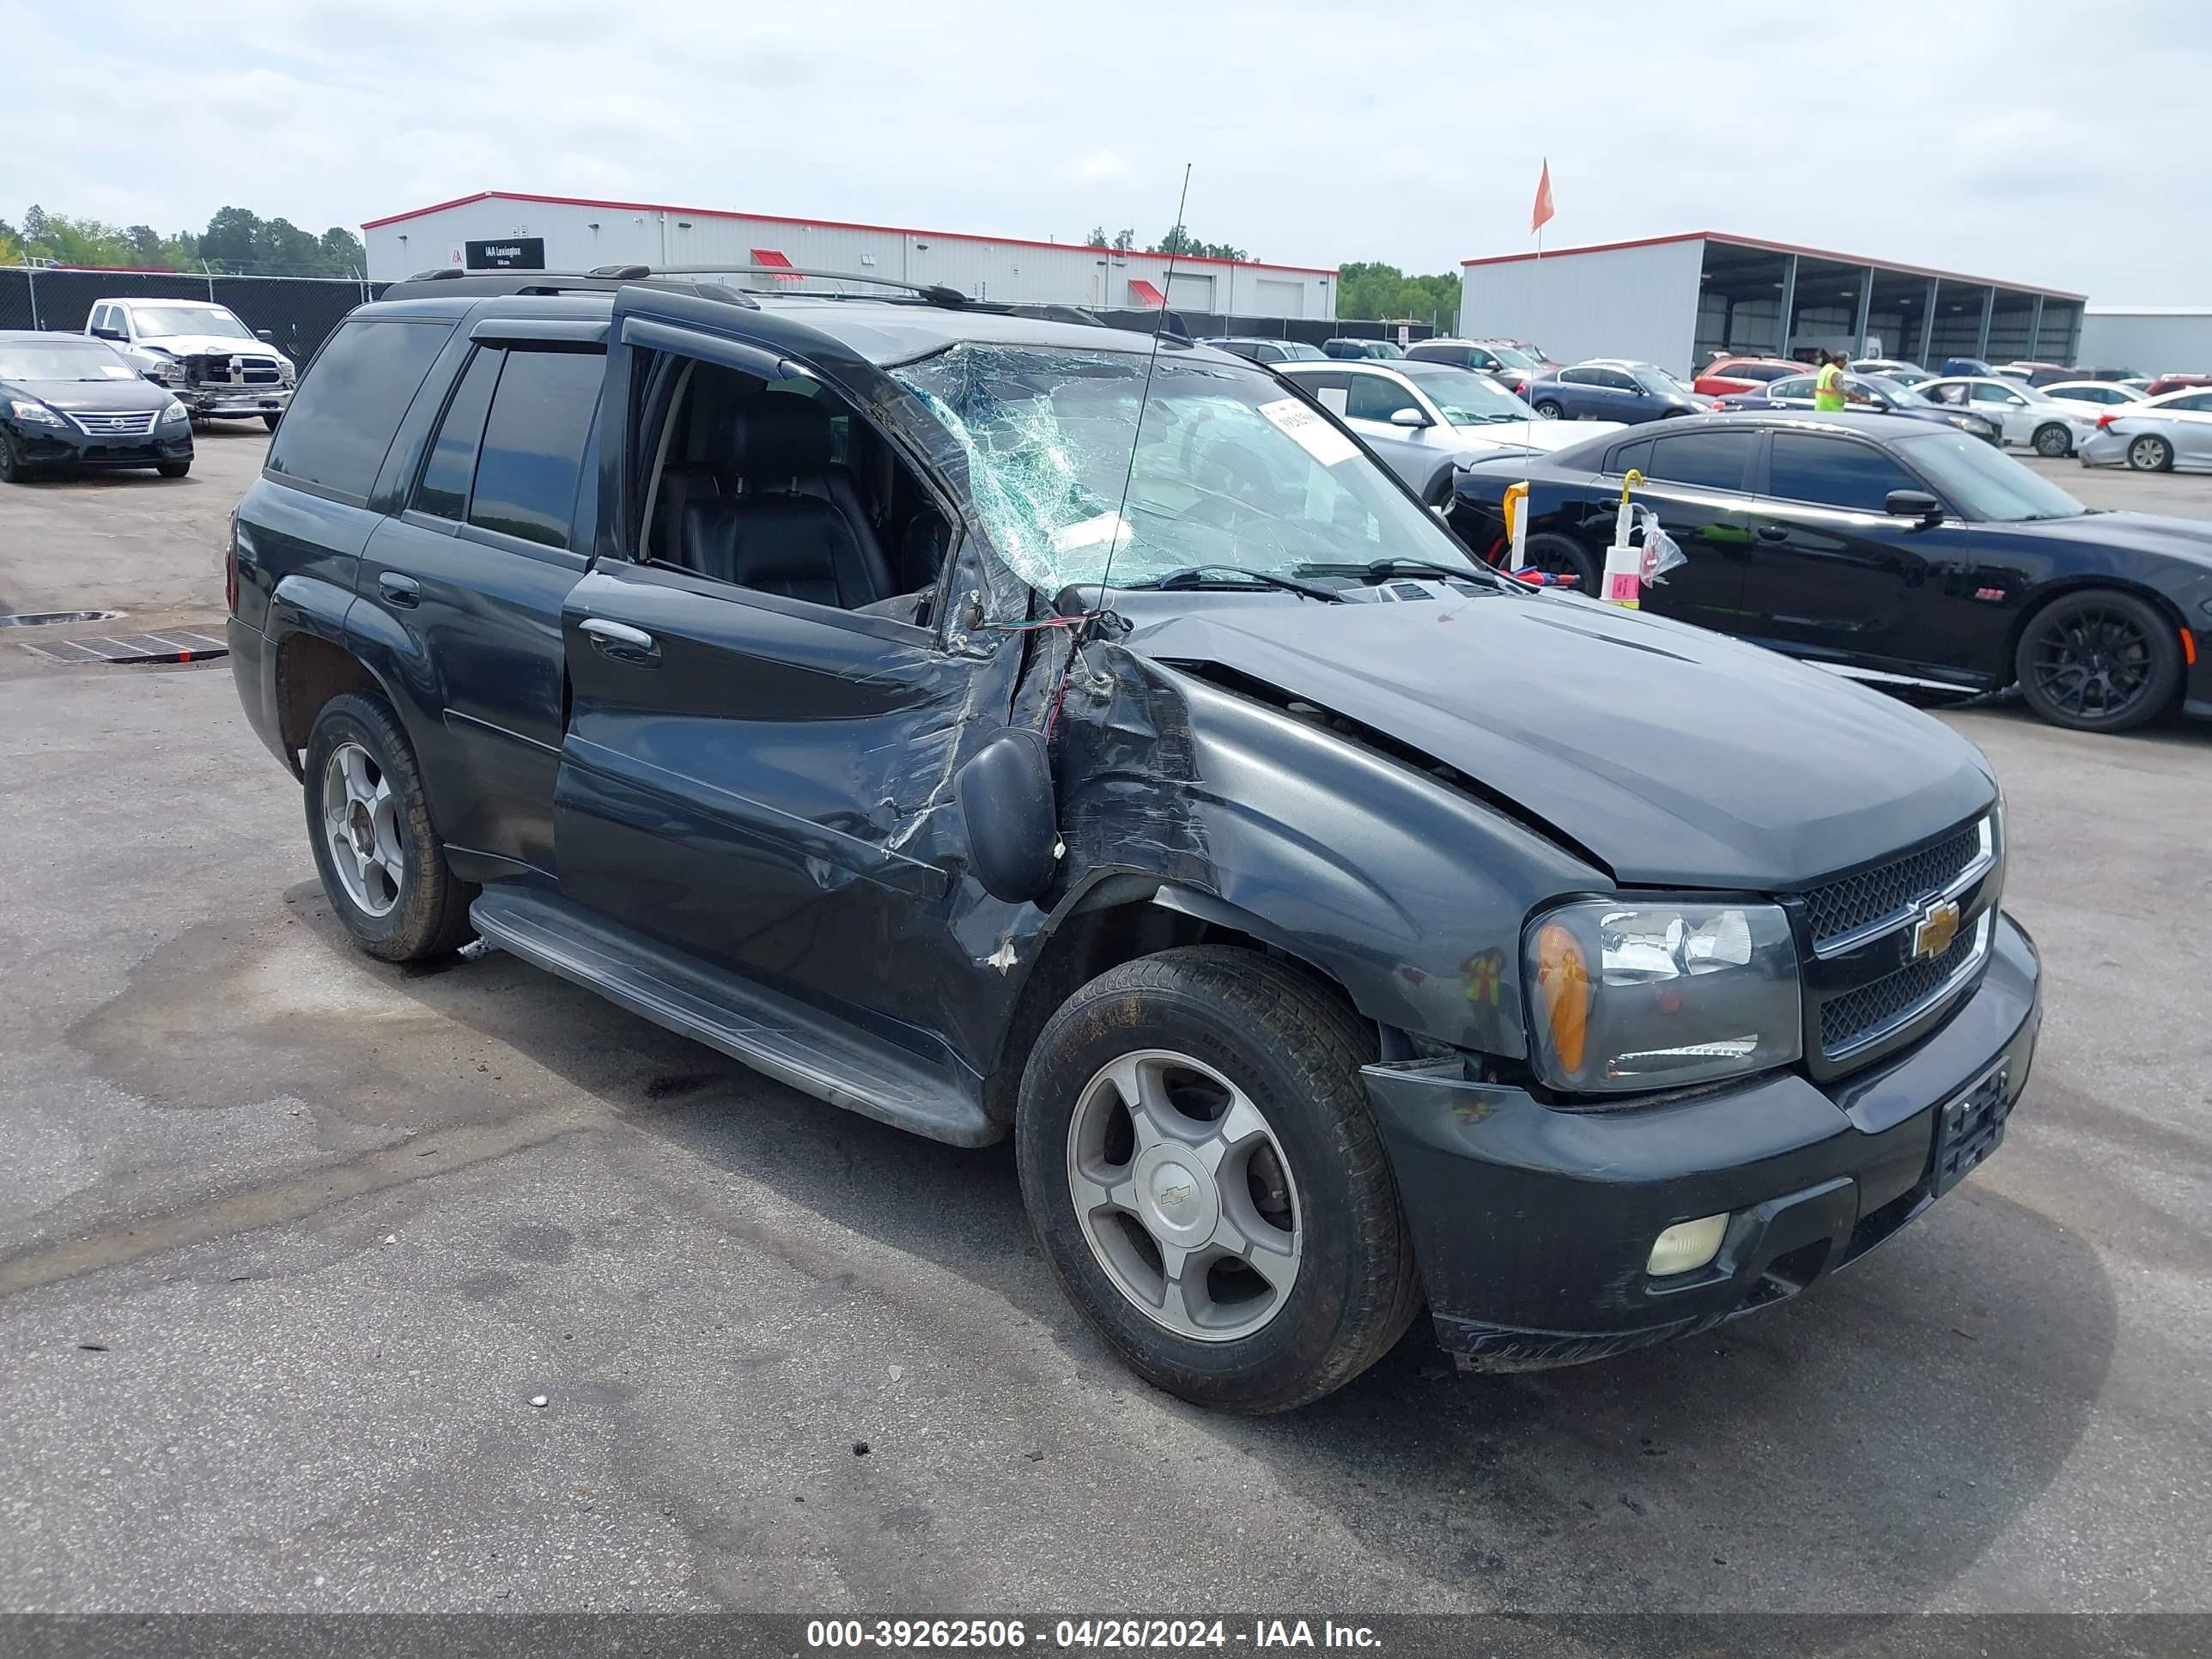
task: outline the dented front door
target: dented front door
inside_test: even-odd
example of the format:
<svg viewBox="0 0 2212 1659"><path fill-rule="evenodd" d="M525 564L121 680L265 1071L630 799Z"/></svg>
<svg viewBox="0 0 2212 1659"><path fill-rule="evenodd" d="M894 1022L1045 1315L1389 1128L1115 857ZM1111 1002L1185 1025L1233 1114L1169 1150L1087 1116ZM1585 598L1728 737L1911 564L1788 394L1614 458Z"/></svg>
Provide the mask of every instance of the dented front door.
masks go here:
<svg viewBox="0 0 2212 1659"><path fill-rule="evenodd" d="M955 813L943 811L979 664L948 653L922 628L743 589L675 569L607 561L580 581L566 601L562 633L572 697L556 793L555 830L562 896L726 971L738 974L925 1049L939 1047L947 975L968 969L943 922L961 849Z"/></svg>

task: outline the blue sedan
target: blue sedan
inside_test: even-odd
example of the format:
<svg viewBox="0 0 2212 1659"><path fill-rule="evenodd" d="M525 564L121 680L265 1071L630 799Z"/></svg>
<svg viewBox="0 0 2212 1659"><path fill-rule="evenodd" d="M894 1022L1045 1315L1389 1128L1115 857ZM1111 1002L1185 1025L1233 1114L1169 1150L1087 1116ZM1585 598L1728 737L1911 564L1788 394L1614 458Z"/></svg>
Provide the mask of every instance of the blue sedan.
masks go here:
<svg viewBox="0 0 2212 1659"><path fill-rule="evenodd" d="M1654 365L1626 360L1595 359L1542 375L1527 385L1522 395L1540 417L1550 419L1592 419L1632 423L1706 412L1711 405L1686 384Z"/></svg>
<svg viewBox="0 0 2212 1659"><path fill-rule="evenodd" d="M1973 412L1937 405L1920 398L1903 384L1881 376L1848 374L1843 377L1846 390L1859 393L1867 401L1850 406L1860 412L1886 414L1949 425L2002 447L2002 432L1998 423ZM1814 410L1815 378L1811 374L1787 377L1767 384L1759 393L1731 394L1714 400L1712 409L1721 410Z"/></svg>

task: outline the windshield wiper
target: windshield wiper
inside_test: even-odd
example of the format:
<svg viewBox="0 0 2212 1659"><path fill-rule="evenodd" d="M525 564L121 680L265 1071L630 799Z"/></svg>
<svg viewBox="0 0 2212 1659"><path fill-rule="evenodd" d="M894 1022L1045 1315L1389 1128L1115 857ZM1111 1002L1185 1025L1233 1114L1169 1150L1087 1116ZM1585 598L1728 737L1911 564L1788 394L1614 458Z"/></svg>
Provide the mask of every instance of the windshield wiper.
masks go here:
<svg viewBox="0 0 2212 1659"><path fill-rule="evenodd" d="M1428 574L1461 580L1474 580L1486 577L1493 586L1502 581L1496 573L1474 565L1452 566L1443 562L1417 559L1391 557L1372 561L1364 564L1334 564L1304 563L1296 568L1303 574L1352 575L1374 584L1401 575Z"/></svg>
<svg viewBox="0 0 2212 1659"><path fill-rule="evenodd" d="M1137 589L1194 589L1209 587L1232 587L1241 585L1260 585L1331 603L1342 602L1342 595L1334 589L1233 565L1196 565L1176 569L1146 581L1127 585Z"/></svg>

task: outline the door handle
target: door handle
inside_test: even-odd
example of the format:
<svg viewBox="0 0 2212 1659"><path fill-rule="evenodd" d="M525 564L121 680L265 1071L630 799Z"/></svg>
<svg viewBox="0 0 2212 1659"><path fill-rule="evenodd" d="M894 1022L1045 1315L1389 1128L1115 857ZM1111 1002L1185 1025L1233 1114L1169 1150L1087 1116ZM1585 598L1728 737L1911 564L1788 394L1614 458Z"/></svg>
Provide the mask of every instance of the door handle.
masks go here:
<svg viewBox="0 0 2212 1659"><path fill-rule="evenodd" d="M1759 539L1769 542L1782 542L1788 538L1790 532L1786 526L1771 524L1762 524L1757 527L1756 533Z"/></svg>
<svg viewBox="0 0 2212 1659"><path fill-rule="evenodd" d="M601 652L625 661L658 658L658 647L653 636L645 631L621 623L597 618L587 618L580 623L580 631L590 637Z"/></svg>
<svg viewBox="0 0 2212 1659"><path fill-rule="evenodd" d="M380 590L388 603L399 608L415 608L419 602L420 584L413 579L389 570L380 573L378 580Z"/></svg>

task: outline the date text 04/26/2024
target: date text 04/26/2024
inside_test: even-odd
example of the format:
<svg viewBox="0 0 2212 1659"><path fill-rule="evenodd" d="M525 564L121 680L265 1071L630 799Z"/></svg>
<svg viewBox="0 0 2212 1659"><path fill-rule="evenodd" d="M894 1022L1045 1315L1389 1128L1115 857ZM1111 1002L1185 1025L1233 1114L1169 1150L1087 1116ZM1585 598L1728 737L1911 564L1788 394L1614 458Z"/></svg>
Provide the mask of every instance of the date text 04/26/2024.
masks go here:
<svg viewBox="0 0 2212 1659"><path fill-rule="evenodd" d="M1170 1650L1205 1648L1373 1650L1381 1644L1370 1626L1323 1620L1261 1619L1246 1627L1232 1626L1224 1620L1109 1619L1056 1620L1048 1629L1041 1624L1034 1635L1021 1620L945 1619L908 1620L817 1620L806 1625L806 1644L816 1650L906 1649L1006 1652L1035 1646L1089 1650Z"/></svg>

